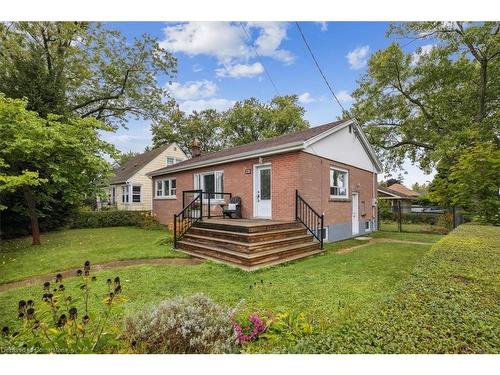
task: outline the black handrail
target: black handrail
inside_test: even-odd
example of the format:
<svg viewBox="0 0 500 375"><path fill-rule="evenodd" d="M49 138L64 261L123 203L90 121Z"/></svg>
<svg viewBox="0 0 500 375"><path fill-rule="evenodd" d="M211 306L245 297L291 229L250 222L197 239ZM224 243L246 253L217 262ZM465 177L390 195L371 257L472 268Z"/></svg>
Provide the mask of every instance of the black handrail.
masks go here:
<svg viewBox="0 0 500 375"><path fill-rule="evenodd" d="M193 225L195 223L202 219L203 215L202 190L194 190L190 192L197 193L195 197L185 206L179 214L174 214L174 236L173 240L174 244L174 248L177 248L177 241L181 239L182 237ZM184 195L183 200L184 202Z"/></svg>
<svg viewBox="0 0 500 375"><path fill-rule="evenodd" d="M203 217L211 218L212 217L221 217L224 215L213 215L211 211L211 206L213 202L220 203L223 199L225 202L225 197L229 197L229 201L232 197L232 193L216 192L210 192L199 190L187 190L183 191L182 200L183 207L185 206L186 194L193 194L193 195L201 193L203 199L201 203L207 205L206 210L204 210L205 214Z"/></svg>
<svg viewBox="0 0 500 375"><path fill-rule="evenodd" d="M298 190L296 190L296 197L295 212L296 220L303 224L306 228L320 243L320 248L323 249L323 236L324 218L324 214L320 214L315 211L299 194Z"/></svg>

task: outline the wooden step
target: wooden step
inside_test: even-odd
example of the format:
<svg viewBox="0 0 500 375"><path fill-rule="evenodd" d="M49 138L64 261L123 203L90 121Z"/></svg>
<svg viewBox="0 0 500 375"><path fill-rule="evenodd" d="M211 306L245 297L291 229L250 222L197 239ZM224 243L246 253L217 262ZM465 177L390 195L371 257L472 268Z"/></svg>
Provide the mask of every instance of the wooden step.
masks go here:
<svg viewBox="0 0 500 375"><path fill-rule="evenodd" d="M250 233L230 231L193 226L189 231L190 234L205 236L210 237L249 243L260 242L294 236L303 235L307 234L307 230L303 227L299 227L295 228L260 232Z"/></svg>
<svg viewBox="0 0 500 375"><path fill-rule="evenodd" d="M228 220L223 222L221 221L215 222L208 220L204 221L204 220L199 221L194 224L193 227L200 228L214 229L219 230L236 232L245 233L254 233L265 232L289 229L294 229L301 228L300 224L296 222L271 222L267 223L263 220L261 223L257 223L251 226L243 225L237 221L231 222L231 219L226 219Z"/></svg>
<svg viewBox="0 0 500 375"><path fill-rule="evenodd" d="M247 243L249 242L231 240L195 234L189 232L182 238L185 240L202 244L209 246L247 253L254 253L267 250L284 247L291 245L305 243L310 243L314 240L312 236L305 234L294 236L290 236L266 241Z"/></svg>
<svg viewBox="0 0 500 375"><path fill-rule="evenodd" d="M208 246L208 245L184 239L178 242L178 248L191 255L212 259L248 267L266 264L266 263L279 261L294 257L301 254L319 251L319 244L315 242L296 244L278 248L264 250L254 253L244 253L219 247Z"/></svg>
<svg viewBox="0 0 500 375"><path fill-rule="evenodd" d="M215 256L207 253L183 249L181 251L194 257L210 260L218 263L222 263L227 265L236 267L249 272L258 270L263 268L270 267L281 264L317 255L323 254L324 250L319 249L319 244L316 248L308 251L297 252L293 254L289 254L285 257L273 257L248 265L248 263L240 259L234 259L219 253Z"/></svg>

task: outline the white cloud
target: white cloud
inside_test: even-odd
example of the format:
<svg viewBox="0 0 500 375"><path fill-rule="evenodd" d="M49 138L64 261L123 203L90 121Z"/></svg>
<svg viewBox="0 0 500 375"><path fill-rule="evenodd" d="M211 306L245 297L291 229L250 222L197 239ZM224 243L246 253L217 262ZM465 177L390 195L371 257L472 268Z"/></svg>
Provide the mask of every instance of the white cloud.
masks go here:
<svg viewBox="0 0 500 375"><path fill-rule="evenodd" d="M313 102L317 101L317 99L312 96L309 92L304 92L304 93L298 96L298 99L299 103L304 104L312 103Z"/></svg>
<svg viewBox="0 0 500 375"><path fill-rule="evenodd" d="M166 88L175 99L180 100L191 100L211 97L215 95L217 91L218 87L214 82L207 80L202 80L198 81L189 81L182 84L178 82L173 82L169 85Z"/></svg>
<svg viewBox="0 0 500 375"><path fill-rule="evenodd" d="M354 99L353 98L349 93L349 92L345 90L342 90L338 92L337 91L336 95L338 99L341 103L348 104L352 103Z"/></svg>
<svg viewBox="0 0 500 375"><path fill-rule="evenodd" d="M290 51L280 48L282 42L286 39L287 31L287 24L280 22L252 22L246 24L246 29L250 35L250 39L240 23L222 22L188 22L164 27L164 39L159 43L162 47L175 53L180 52L193 56L201 54L215 56L221 65L235 65L239 63L247 63L250 59L255 58L255 50L262 56L269 57L287 64L292 63L295 58ZM257 31L257 36L254 41L252 35Z"/></svg>
<svg viewBox="0 0 500 375"><path fill-rule="evenodd" d="M199 111L207 109L215 109L218 111L224 111L232 107L237 102L233 100L224 99L220 98L210 98L212 99L188 100L180 103L179 106L181 110L187 113L191 113L193 111Z"/></svg>
<svg viewBox="0 0 500 375"><path fill-rule="evenodd" d="M426 45L420 46L414 54L413 52L412 59L412 64L417 64L421 57L422 57L430 54L433 48L437 46L434 44L428 44Z"/></svg>
<svg viewBox="0 0 500 375"><path fill-rule="evenodd" d="M249 55L250 51L245 42L245 33L243 29L237 25L227 22L188 22L176 25L168 26L164 28L165 39L160 42L161 46L173 52L182 52L191 55L203 54L216 56L221 61L226 61L231 60L236 57L244 57Z"/></svg>
<svg viewBox="0 0 500 375"><path fill-rule="evenodd" d="M203 67L201 65L197 64L193 64L192 69L194 70L192 71L196 73L202 71L203 71Z"/></svg>
<svg viewBox="0 0 500 375"><path fill-rule="evenodd" d="M222 68L216 70L216 77L230 77L235 78L248 77L252 77L260 74L264 72L264 68L260 62L257 62L253 64L243 64L227 65Z"/></svg>
<svg viewBox="0 0 500 375"><path fill-rule="evenodd" d="M263 56L268 56L285 63L286 64L292 64L295 58L291 53L292 52L279 48L279 47L283 40L286 39L287 31L287 27L286 23L280 22L255 22L247 24L252 28L257 28L259 31L259 35L255 41L254 45L258 53Z"/></svg>
<svg viewBox="0 0 500 375"><path fill-rule="evenodd" d="M350 65L351 70L352 69L360 69L367 65L367 58L369 51L369 45L365 46L359 47L349 52L346 56L347 59Z"/></svg>
<svg viewBox="0 0 500 375"><path fill-rule="evenodd" d="M326 32L328 29L328 25L326 21L322 21L318 22L315 22L320 25L320 29L322 32Z"/></svg>

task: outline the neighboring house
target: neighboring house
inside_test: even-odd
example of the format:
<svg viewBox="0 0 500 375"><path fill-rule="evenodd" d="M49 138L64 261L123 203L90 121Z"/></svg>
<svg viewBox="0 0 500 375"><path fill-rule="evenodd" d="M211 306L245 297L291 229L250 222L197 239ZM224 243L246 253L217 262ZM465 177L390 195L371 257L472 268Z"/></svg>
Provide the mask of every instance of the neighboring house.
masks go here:
<svg viewBox="0 0 500 375"><path fill-rule="evenodd" d="M397 183L388 187L384 187L379 185L377 189L379 199L389 200L390 202L392 212L398 212L400 203L401 207L401 213L410 213L412 209L412 205L414 201L418 198L419 194L403 185Z"/></svg>
<svg viewBox="0 0 500 375"><path fill-rule="evenodd" d="M380 162L361 129L352 120L342 120L290 134L230 148L217 152L200 155L196 146L192 153L193 157L178 164L150 172L155 193L153 200L153 212L162 224L172 225L173 216L183 210L183 191L199 189L211 195L211 205L216 206L222 202L220 192L229 193L242 199L242 217L248 219L271 219L275 221L296 222L296 191L318 213L324 213L324 226L322 234L326 241L336 241L364 234L377 228L376 217L377 175L381 170ZM230 225L237 222L228 219L224 222ZM208 204L205 194L203 203Z"/></svg>
<svg viewBox="0 0 500 375"><path fill-rule="evenodd" d="M131 159L115 169L115 174L110 180L110 184L107 189L108 199L108 204L115 206L121 210L151 210L152 206L152 192L151 179L146 174L150 172L166 166L170 166L188 159L186 155L176 143L165 145L143 153Z"/></svg>

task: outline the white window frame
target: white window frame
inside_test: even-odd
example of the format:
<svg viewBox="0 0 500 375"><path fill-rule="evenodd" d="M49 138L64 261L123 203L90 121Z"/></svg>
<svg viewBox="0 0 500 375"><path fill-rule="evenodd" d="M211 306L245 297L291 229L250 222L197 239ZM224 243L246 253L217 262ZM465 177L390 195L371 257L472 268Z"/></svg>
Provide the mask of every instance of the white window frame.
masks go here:
<svg viewBox="0 0 500 375"><path fill-rule="evenodd" d="M345 195L334 195L330 193L330 197L333 198L348 199L349 197L349 171L347 170L335 167L331 166L333 167L330 167L330 192L333 187L337 187L333 185L334 181L333 180L334 171L341 172L346 174L346 180L345 178L346 183L345 190L346 191Z"/></svg>
<svg viewBox="0 0 500 375"><path fill-rule="evenodd" d="M166 160L166 166L171 166L183 161L185 159L172 156L167 156L165 160ZM170 165L169 163L169 159L171 159L172 163Z"/></svg>
<svg viewBox="0 0 500 375"><path fill-rule="evenodd" d="M155 187L155 199L177 199L177 187L176 178L173 177L169 178L159 179L155 180L155 184L154 189ZM176 186L175 189L175 194L171 194L173 189L172 188L172 181L175 181ZM161 195L157 194L160 189L158 189L158 182L162 183L161 184ZM168 183L168 189L166 189L167 181Z"/></svg>
<svg viewBox="0 0 500 375"><path fill-rule="evenodd" d="M210 175L214 175L214 188L215 192L224 193L224 170L215 170L196 174L193 175L194 182L193 183L194 190L200 189L205 191L204 180L203 176ZM210 199L211 204L218 204L224 201L224 195L219 194L215 194L215 197ZM204 196L203 199L204 202L208 202L208 197ZM221 176L221 179L220 179L216 176ZM220 190L217 190L219 186Z"/></svg>
<svg viewBox="0 0 500 375"><path fill-rule="evenodd" d="M135 204L142 204L143 202L143 192L142 185L140 184L131 184L130 187L130 203ZM139 202L134 202L134 195L138 195L136 194L134 194L134 187L138 187L140 188L139 199L140 199Z"/></svg>
<svg viewBox="0 0 500 375"><path fill-rule="evenodd" d="M167 166L171 166L175 164L176 164L176 158L172 156L167 156L166 159L166 164ZM171 159L172 163L170 165L169 163L169 159Z"/></svg>
<svg viewBox="0 0 500 375"><path fill-rule="evenodd" d="M130 200L130 192L129 185L122 185L121 188L121 203L124 204L129 204Z"/></svg>

